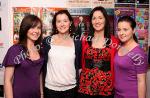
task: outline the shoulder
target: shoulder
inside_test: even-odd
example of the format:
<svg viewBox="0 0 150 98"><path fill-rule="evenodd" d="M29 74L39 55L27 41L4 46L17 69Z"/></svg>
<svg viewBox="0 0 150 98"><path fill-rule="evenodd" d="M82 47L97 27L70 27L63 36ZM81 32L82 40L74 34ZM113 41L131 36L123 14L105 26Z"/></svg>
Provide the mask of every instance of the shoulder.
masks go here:
<svg viewBox="0 0 150 98"><path fill-rule="evenodd" d="M115 42L119 43L119 39L113 35L111 35L111 39L114 43Z"/></svg>
<svg viewBox="0 0 150 98"><path fill-rule="evenodd" d="M145 55L146 55L146 54L142 48L138 45L138 46L135 47L134 52L138 54Z"/></svg>
<svg viewBox="0 0 150 98"><path fill-rule="evenodd" d="M14 52L15 53L19 51L23 50L23 46L18 44L14 44L16 45L12 45L8 50L10 52Z"/></svg>

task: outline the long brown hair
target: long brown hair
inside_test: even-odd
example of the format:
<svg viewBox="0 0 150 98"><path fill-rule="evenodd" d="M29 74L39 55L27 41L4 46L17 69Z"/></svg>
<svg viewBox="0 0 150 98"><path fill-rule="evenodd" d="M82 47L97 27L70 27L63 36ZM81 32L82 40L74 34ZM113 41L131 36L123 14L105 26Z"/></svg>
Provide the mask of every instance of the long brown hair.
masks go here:
<svg viewBox="0 0 150 98"><path fill-rule="evenodd" d="M22 21L20 26L19 35L19 43L17 44L21 44L27 51L27 33L30 28L32 28L36 27L40 22L41 26L41 33L42 31L42 20L41 22L40 18L37 17L37 16L29 14L30 15L25 16ZM42 40L42 33L36 42L35 40L35 45L40 45Z"/></svg>

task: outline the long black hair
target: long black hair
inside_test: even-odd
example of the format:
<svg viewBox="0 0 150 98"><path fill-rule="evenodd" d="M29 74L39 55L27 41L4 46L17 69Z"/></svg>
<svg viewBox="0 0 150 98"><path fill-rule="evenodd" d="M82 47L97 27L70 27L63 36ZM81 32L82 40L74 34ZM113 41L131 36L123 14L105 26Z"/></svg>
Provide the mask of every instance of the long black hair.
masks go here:
<svg viewBox="0 0 150 98"><path fill-rule="evenodd" d="M134 19L132 17L128 16L123 16L118 19L118 23L121 22L125 21L126 22L130 23L131 28L134 30L136 27L136 23ZM138 42L138 40L134 32L133 36L133 40L134 38L135 42Z"/></svg>
<svg viewBox="0 0 150 98"><path fill-rule="evenodd" d="M107 12L104 7L100 6L96 7L91 11L90 16L90 31L88 35L89 37L90 35L92 39L94 37L94 33L95 31L92 24L92 18L95 11L99 11L102 12L103 15L105 19L104 33L104 37L107 39L109 39L109 41L106 42L106 46L110 46L108 44L110 43L110 36L111 38L110 29L110 25L108 16ZM92 40L88 40L89 45L93 44L92 43Z"/></svg>

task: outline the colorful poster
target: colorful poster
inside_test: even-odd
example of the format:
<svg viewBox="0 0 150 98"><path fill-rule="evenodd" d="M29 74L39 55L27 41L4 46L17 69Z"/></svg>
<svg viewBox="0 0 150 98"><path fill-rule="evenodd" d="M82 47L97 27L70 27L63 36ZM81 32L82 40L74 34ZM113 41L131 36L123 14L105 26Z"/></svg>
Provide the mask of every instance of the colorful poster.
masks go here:
<svg viewBox="0 0 150 98"><path fill-rule="evenodd" d="M91 0L65 0L67 1L66 6L67 4L67 8L78 7L90 7L91 5Z"/></svg>
<svg viewBox="0 0 150 98"><path fill-rule="evenodd" d="M136 14L136 19L137 25L137 29L148 29L149 19L149 9L147 8L136 8L136 12L135 10Z"/></svg>
<svg viewBox="0 0 150 98"><path fill-rule="evenodd" d="M58 10L65 9L63 8L50 8L34 7L14 7L13 9L14 13L13 11L14 20L14 24L13 28L14 27L13 42L15 45L18 41L19 37L19 29L21 22L24 17L25 16L29 14L33 14L37 16L42 20L43 24L43 37L45 37L51 34L52 30L52 24L51 26L52 19L56 11L57 12Z"/></svg>
<svg viewBox="0 0 150 98"><path fill-rule="evenodd" d="M138 39L138 43L139 43L141 48L143 48L145 52L148 52L148 30L138 30L140 29L136 30L136 35Z"/></svg>
<svg viewBox="0 0 150 98"><path fill-rule="evenodd" d="M49 36L52 32L52 20L55 13L59 10L60 10L65 8L43 8L42 11L41 18L43 22L43 37Z"/></svg>
<svg viewBox="0 0 150 98"><path fill-rule="evenodd" d="M115 12L114 16L115 16L114 22L115 32L116 32L117 22L119 18L120 17L126 15L130 16L134 18L135 18L135 5L121 4L116 4L115 7L116 5ZM115 33L115 34L116 34L117 33Z"/></svg>
<svg viewBox="0 0 150 98"><path fill-rule="evenodd" d="M23 18L24 17L30 13L31 13L31 8L29 7L14 7L13 10L13 42L15 45L18 41L19 37L19 29L21 22Z"/></svg>
<svg viewBox="0 0 150 98"><path fill-rule="evenodd" d="M136 34L138 37L139 42L141 47L143 48L145 52L148 52L148 38L149 34L148 36L149 32L149 28L148 30L149 26L149 10L147 5L137 5L137 7L135 11L136 17L137 28L136 29Z"/></svg>
<svg viewBox="0 0 150 98"><path fill-rule="evenodd" d="M104 7L105 8L114 8L114 0L92 0L92 6L93 8L97 6L101 6L100 5Z"/></svg>

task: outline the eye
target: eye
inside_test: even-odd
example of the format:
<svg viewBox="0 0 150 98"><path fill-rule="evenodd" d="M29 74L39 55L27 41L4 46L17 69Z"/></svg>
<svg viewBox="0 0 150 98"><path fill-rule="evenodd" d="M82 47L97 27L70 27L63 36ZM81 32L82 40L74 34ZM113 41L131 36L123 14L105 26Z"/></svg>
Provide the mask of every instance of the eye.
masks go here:
<svg viewBox="0 0 150 98"><path fill-rule="evenodd" d="M64 22L68 22L68 20L64 20Z"/></svg>
<svg viewBox="0 0 150 98"><path fill-rule="evenodd" d="M41 26L36 27L39 29L41 29Z"/></svg>
<svg viewBox="0 0 150 98"><path fill-rule="evenodd" d="M99 17L99 19L104 19L101 17Z"/></svg>
<svg viewBox="0 0 150 98"><path fill-rule="evenodd" d="M118 28L117 30L118 32L122 30Z"/></svg>
<svg viewBox="0 0 150 98"><path fill-rule="evenodd" d="M129 29L125 28L122 30L126 31Z"/></svg>
<svg viewBox="0 0 150 98"><path fill-rule="evenodd" d="M92 20L95 20L97 18L93 17Z"/></svg>
<svg viewBox="0 0 150 98"><path fill-rule="evenodd" d="M62 21L58 20L55 22L59 23Z"/></svg>

